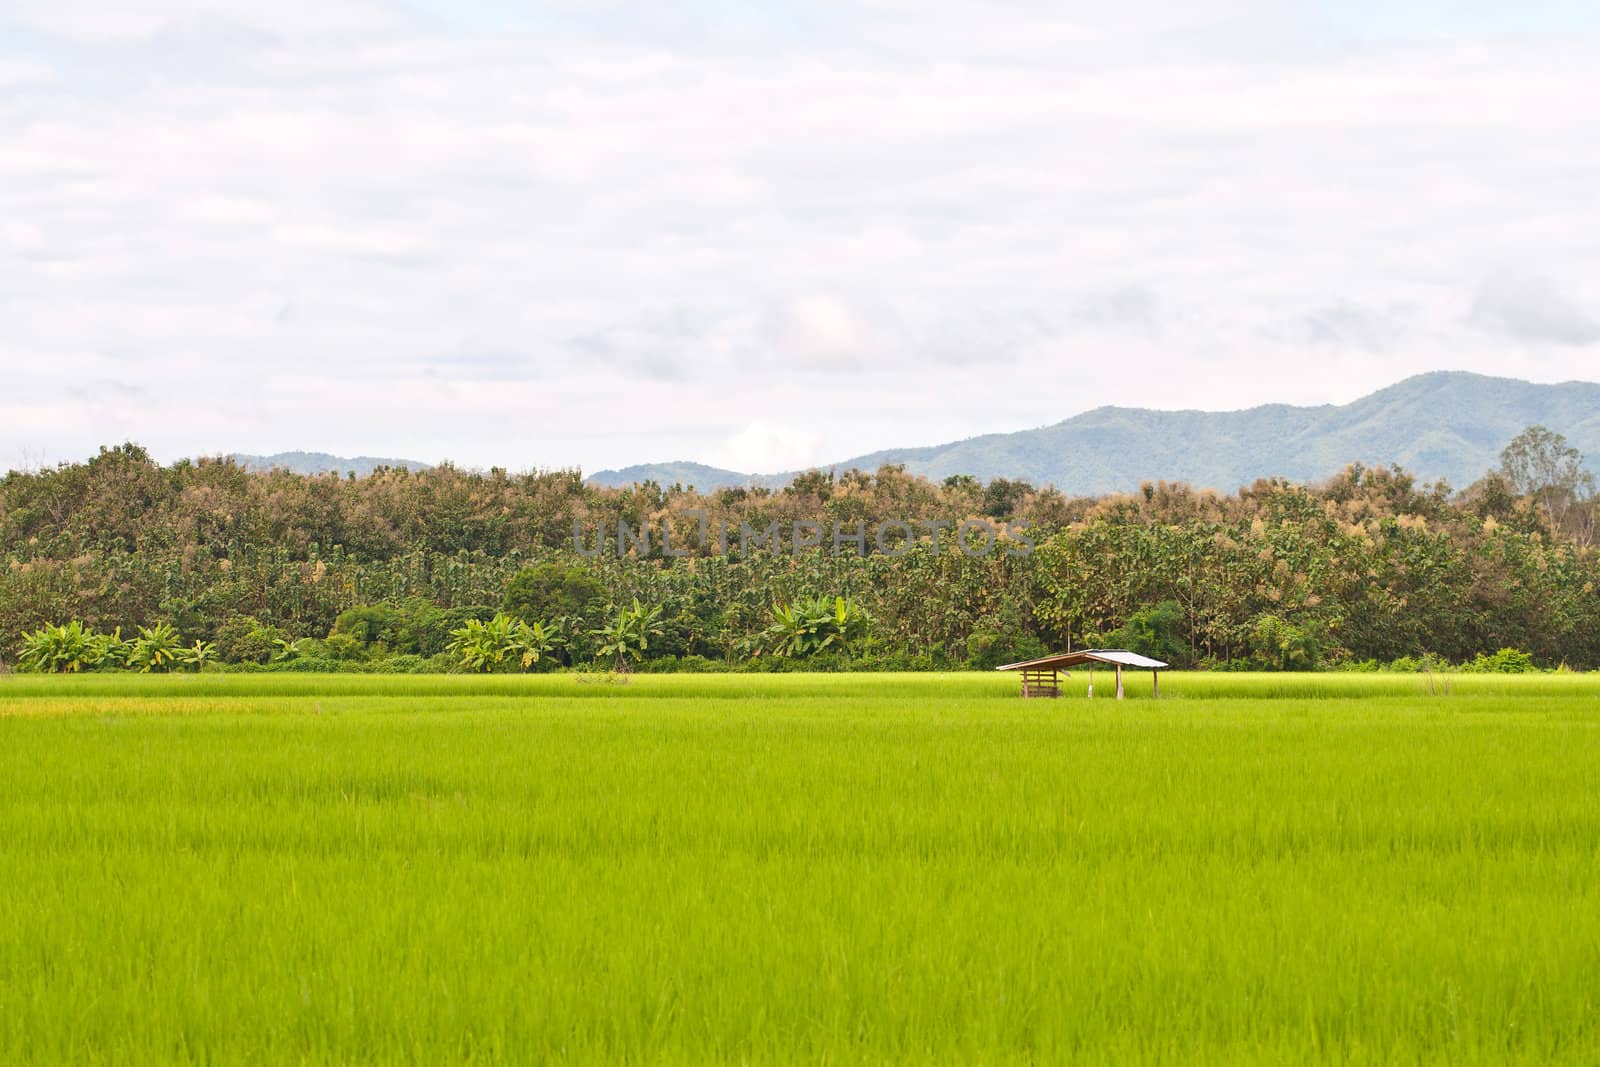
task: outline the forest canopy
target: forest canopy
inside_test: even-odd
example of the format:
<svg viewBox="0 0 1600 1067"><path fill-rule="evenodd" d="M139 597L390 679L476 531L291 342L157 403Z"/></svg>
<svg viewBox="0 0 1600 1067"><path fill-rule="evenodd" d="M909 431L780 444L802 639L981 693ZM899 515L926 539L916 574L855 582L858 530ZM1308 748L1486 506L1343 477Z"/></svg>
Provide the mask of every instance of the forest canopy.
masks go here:
<svg viewBox="0 0 1600 1067"><path fill-rule="evenodd" d="M1453 663L1515 647L1545 666L1600 667L1600 565L1592 545L1596 504L1581 458L1559 436L1534 426L1507 447L1501 467L1461 492L1393 468L1352 467L1315 486L1266 479L1230 494L1154 482L1131 494L1073 498L1019 480L953 477L934 483L893 466L836 475L810 471L782 489L747 487L700 493L677 484L605 488L585 483L579 472L380 468L363 478L250 472L226 459L160 465L136 444L105 448L89 461L7 475L0 484L0 661L15 662L24 631L76 619L99 632L168 625L182 646L216 641L221 660L270 663L278 651L312 641L319 657L346 663L402 654L421 664L445 654L451 634L502 615L553 636L538 668L590 662L635 602L651 619L639 667L691 660L705 667L785 657L784 649L817 648L816 664L895 667L982 666L1042 650L1105 644L1142 648L1186 667L1318 667L1436 657ZM866 539L860 551L726 552L699 530L808 523L874 527L887 521L936 530L891 556ZM956 552L957 529L971 519L1026 529L1031 552ZM847 601L858 640L769 639L785 618L822 617ZM657 542L583 554L573 533L619 524L670 530L673 556Z"/></svg>

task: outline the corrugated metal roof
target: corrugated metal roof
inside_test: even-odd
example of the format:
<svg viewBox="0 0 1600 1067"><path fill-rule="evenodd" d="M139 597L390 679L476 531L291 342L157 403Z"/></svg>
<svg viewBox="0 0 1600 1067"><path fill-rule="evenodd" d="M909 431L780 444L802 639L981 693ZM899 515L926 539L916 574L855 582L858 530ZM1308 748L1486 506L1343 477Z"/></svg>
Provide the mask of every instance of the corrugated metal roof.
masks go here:
<svg viewBox="0 0 1600 1067"><path fill-rule="evenodd" d="M1168 663L1125 650L1093 650L1088 654L1098 660L1104 662L1120 663L1125 666L1129 666L1152 669L1168 668Z"/></svg>
<svg viewBox="0 0 1600 1067"><path fill-rule="evenodd" d="M1169 667L1167 663L1126 650L1108 649L1091 649L1053 655L1033 660L1004 665L995 669L1002 671L1032 668L1043 669L1058 669L1090 663L1105 663L1145 669L1159 669Z"/></svg>

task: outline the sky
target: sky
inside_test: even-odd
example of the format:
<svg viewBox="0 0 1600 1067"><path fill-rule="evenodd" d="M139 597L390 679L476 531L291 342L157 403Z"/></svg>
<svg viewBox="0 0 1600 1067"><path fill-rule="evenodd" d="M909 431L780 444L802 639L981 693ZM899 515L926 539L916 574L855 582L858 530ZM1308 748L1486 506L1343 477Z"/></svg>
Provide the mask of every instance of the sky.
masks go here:
<svg viewBox="0 0 1600 1067"><path fill-rule="evenodd" d="M848 0L556 0L0 1L0 469L79 459L131 439L161 458L299 449L525 469L686 460L762 472L1051 423L1103 404L1221 410L1266 403L1343 403L1422 370L1461 369L1543 381L1600 380L1600 7L1590 2L1191 0Z"/></svg>

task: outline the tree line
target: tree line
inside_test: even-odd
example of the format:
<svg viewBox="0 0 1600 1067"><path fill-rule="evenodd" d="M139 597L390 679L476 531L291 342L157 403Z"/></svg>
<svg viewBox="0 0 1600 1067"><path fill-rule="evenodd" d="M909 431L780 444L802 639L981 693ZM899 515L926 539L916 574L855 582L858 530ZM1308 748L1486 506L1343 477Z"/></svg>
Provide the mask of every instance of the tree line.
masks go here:
<svg viewBox="0 0 1600 1067"><path fill-rule="evenodd" d="M105 448L88 461L8 474L0 483L0 661L16 664L27 634L76 621L95 634L169 632L176 648L215 645L217 660L275 666L440 669L463 660L462 633L497 627L538 649L526 668L605 663L651 668L988 666L1048 650L1098 646L1132 647L1184 666L1282 668L1463 661L1515 647L1545 666L1600 667L1600 565L1593 544L1597 504L1581 458L1558 435L1534 426L1508 445L1499 468L1460 492L1392 468L1354 466L1315 486L1266 479L1230 494L1154 482L1133 493L1078 498L1016 480L922 479L890 465L874 472L808 472L783 489L735 488L706 493L650 483L619 489L586 485L577 471L380 470L365 478L250 472L225 459L158 464L137 444ZM886 553L868 537L838 553L829 542L790 551L739 551L702 536L703 529L789 527L797 522L852 528L904 523L923 532ZM1029 551L961 551L959 529L972 521L1026 530ZM594 551L593 530L668 529L671 537ZM828 615L847 602L852 616L830 641ZM491 670L523 660L489 654Z"/></svg>

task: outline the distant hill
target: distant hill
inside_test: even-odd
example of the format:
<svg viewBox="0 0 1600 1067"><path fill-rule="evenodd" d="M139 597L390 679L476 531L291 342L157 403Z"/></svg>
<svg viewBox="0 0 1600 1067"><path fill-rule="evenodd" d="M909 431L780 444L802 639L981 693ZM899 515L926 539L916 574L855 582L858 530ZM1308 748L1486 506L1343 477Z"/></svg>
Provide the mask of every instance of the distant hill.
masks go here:
<svg viewBox="0 0 1600 1067"><path fill-rule="evenodd" d="M285 469L298 474L311 475L333 472L340 474L354 472L359 478L369 475L378 467L403 468L413 471L426 470L431 465L411 460L365 456L343 457L322 453L293 451L269 455L232 454L229 458L248 470L265 472L275 469Z"/></svg>
<svg viewBox="0 0 1600 1067"><path fill-rule="evenodd" d="M930 447L889 449L823 466L822 470L875 469L884 463L904 464L909 472L937 479L965 473L986 481L997 477L1020 478L1076 495L1134 490L1144 481L1166 480L1231 491L1268 475L1313 482L1336 473L1349 463L1398 464L1426 480L1444 478L1462 488L1497 464L1499 452L1510 439L1533 423L1561 432L1591 460L1600 460L1600 383L1579 382L1545 385L1460 372L1436 372L1416 376L1345 405L1306 407L1269 405L1231 412L1173 411L1104 406L1040 429L982 436ZM677 481L704 491L730 486L787 484L795 472L757 476L678 461L597 472L589 480L602 485L625 485L651 478L665 485Z"/></svg>
<svg viewBox="0 0 1600 1067"><path fill-rule="evenodd" d="M663 486L677 484L696 487L706 491L722 488L758 484L782 484L787 482L793 475L762 475L744 474L694 462L682 461L634 465L614 470L604 470L590 476L587 481L597 485L619 487L652 480Z"/></svg>

